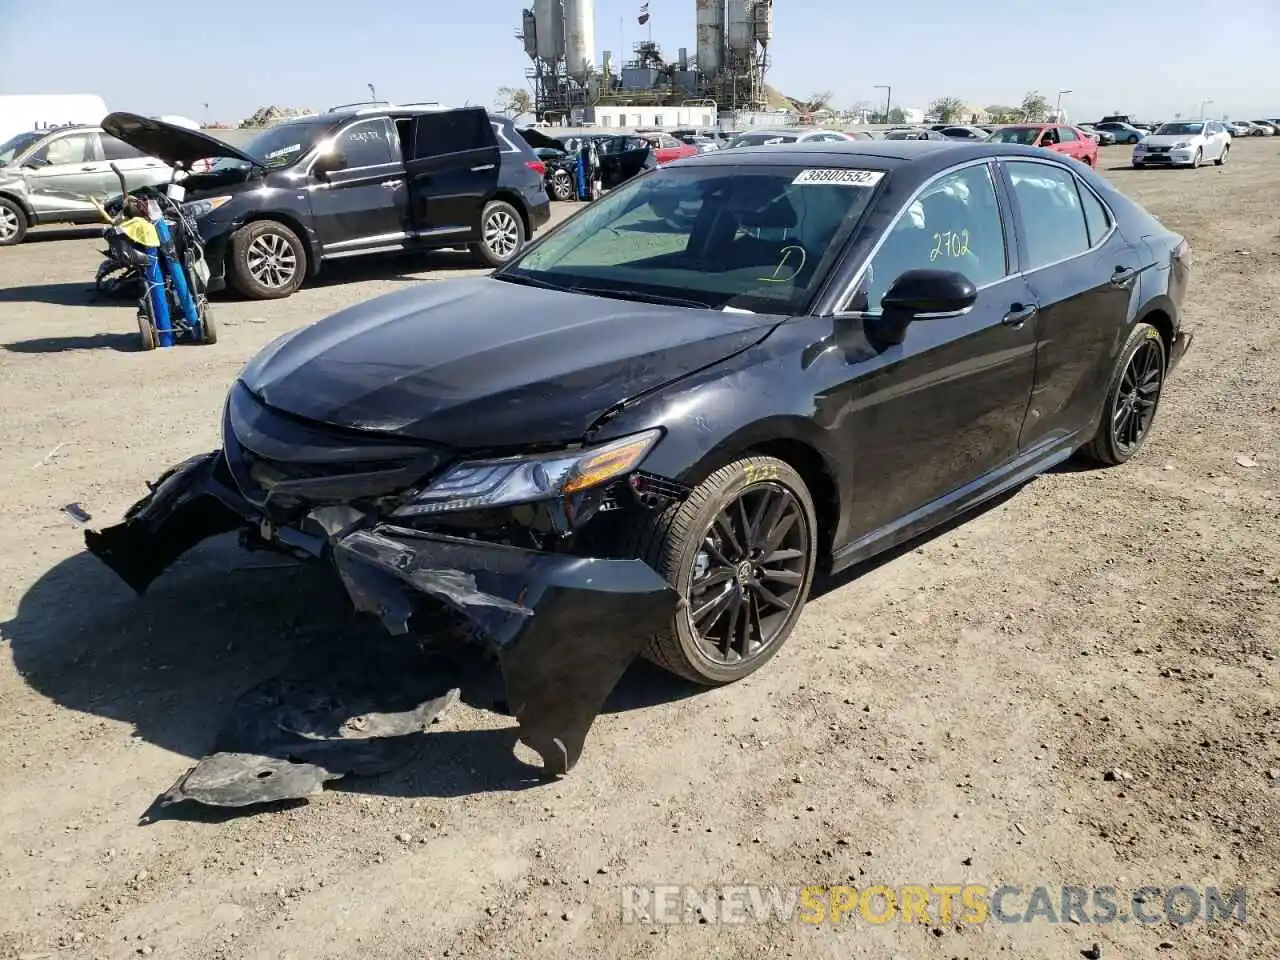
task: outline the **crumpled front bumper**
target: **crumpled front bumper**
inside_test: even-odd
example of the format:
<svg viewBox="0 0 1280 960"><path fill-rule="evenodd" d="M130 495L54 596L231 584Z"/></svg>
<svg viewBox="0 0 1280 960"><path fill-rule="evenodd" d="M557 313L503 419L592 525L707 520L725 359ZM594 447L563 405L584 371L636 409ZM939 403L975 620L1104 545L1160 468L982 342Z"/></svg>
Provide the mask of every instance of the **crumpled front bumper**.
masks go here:
<svg viewBox="0 0 1280 960"><path fill-rule="evenodd" d="M520 723L521 740L541 756L547 773L566 773L578 760L591 725L626 668L675 612L680 600L668 583L642 560L601 559L546 553L419 531L378 521L337 530L319 541L285 527L275 532L282 545L333 562L357 610L375 613L392 633L408 633L410 618L424 597L444 602L464 614L476 628L473 635L496 656L506 688L508 706ZM139 594L180 555L208 537L249 526L260 527L262 516L236 489L221 450L188 459L165 474L116 526L85 533L87 547Z"/></svg>

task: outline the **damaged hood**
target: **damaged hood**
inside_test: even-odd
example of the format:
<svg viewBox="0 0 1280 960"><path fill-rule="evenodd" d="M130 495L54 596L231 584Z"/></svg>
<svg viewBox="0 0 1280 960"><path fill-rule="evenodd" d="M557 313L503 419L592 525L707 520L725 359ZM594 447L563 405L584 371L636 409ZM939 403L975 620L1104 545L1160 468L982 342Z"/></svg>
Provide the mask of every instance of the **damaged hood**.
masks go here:
<svg viewBox="0 0 1280 960"><path fill-rule="evenodd" d="M514 447L580 439L608 409L729 357L760 341L779 321L779 317L649 304L536 288L484 277L421 284L353 306L283 337L267 347L243 369L240 380L267 405L308 420L365 431L378 431L467 448Z"/></svg>
<svg viewBox="0 0 1280 960"><path fill-rule="evenodd" d="M170 166L188 167L200 160L223 158L235 159L262 168L262 162L231 145L201 132L171 123L126 112L113 112L102 121L102 129L109 134L150 156L160 159Z"/></svg>

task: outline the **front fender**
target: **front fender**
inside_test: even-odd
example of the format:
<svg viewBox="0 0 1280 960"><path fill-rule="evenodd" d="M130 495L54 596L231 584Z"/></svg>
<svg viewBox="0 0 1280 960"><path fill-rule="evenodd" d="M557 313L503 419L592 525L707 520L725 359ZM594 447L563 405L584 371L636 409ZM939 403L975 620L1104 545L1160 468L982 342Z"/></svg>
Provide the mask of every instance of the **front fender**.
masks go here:
<svg viewBox="0 0 1280 960"><path fill-rule="evenodd" d="M781 440L798 442L812 449L819 457L836 490L838 502L845 503L853 467L852 457L815 419L818 385L808 372L819 356L836 347L831 318L810 317L784 322L758 345L624 406L594 428L588 439L603 441L661 426L666 434L643 464L645 470L693 486L745 450Z"/></svg>

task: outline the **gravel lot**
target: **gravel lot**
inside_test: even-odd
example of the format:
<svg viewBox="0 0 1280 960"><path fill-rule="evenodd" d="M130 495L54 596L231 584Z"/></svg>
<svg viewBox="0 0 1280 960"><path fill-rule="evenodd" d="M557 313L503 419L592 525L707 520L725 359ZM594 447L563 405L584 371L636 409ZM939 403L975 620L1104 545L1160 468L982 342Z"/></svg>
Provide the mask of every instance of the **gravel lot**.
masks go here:
<svg viewBox="0 0 1280 960"><path fill-rule="evenodd" d="M114 522L166 465L215 446L223 392L241 364L277 333L404 284L461 276L466 262L447 254L345 266L284 303L218 302L219 344L139 354L131 307L89 299L99 243L89 231L46 230L0 256L0 440L5 492L0 515L0 957L365 958L537 956L1035 958L1122 957L1259 958L1280 952L1280 214L1280 141L1240 141L1223 169L1132 172L1123 147L1103 150L1107 175L1192 242L1195 260L1188 318L1199 338L1166 392L1156 430L1138 461L1111 471L1057 470L966 522L822 590L782 655L746 683L699 692L637 665L595 727L579 768L558 784L532 782L510 758L512 722L468 707L452 711L417 761L392 776L342 782L313 802L246 815L138 820L154 799L206 750L231 700L298 651L366 638L321 576L214 543L198 548L140 602L82 549L82 528L59 508L77 501L100 523ZM867 924L621 924L621 888L624 883L900 884L1075 885L1248 887L1246 924Z"/></svg>

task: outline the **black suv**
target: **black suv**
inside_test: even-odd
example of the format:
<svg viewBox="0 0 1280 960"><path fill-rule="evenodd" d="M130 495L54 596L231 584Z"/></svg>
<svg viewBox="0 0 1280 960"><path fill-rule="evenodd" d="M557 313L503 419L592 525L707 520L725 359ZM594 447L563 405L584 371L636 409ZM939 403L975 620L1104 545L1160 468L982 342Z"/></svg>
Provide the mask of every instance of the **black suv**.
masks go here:
<svg viewBox="0 0 1280 960"><path fill-rule="evenodd" d="M250 299L287 298L328 260L372 253L468 246L485 265L498 266L510 260L549 218L550 204L543 183L545 167L506 119L478 108L385 106L337 110L268 127L241 149L199 132L128 113L112 113L102 127L114 136L178 168L189 170L196 161L218 158L210 172L187 175L185 207L197 220L212 274L211 291L229 284Z"/></svg>

